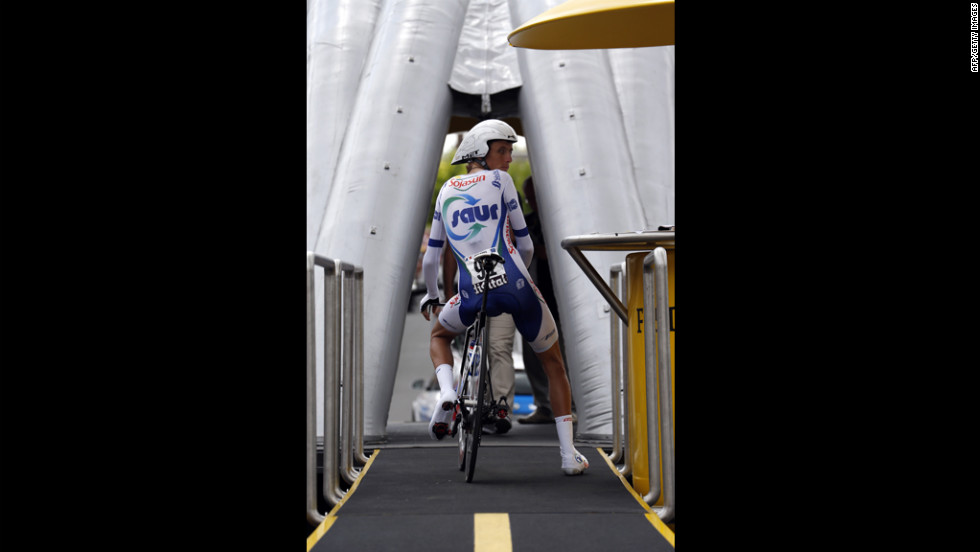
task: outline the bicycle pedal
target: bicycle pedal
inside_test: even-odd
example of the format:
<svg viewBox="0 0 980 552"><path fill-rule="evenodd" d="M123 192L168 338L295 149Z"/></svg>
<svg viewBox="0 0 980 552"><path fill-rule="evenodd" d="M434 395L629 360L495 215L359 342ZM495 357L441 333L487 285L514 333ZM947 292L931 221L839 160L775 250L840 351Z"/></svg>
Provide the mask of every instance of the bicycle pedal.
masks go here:
<svg viewBox="0 0 980 552"><path fill-rule="evenodd" d="M500 402L495 405L495 412L497 417L502 419L508 416L510 412L509 407L503 398L501 398Z"/></svg>

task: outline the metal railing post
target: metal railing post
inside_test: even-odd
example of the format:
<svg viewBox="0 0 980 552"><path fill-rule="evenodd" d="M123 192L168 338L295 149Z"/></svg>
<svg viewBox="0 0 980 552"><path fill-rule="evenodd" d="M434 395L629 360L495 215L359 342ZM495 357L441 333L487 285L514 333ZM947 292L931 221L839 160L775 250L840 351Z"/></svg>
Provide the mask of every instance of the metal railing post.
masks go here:
<svg viewBox="0 0 980 552"><path fill-rule="evenodd" d="M318 525L326 518L319 511L317 505L316 468L316 387L315 368L316 364L315 303L314 277L315 257L313 252L307 252L307 421L307 444L306 473L307 483L306 496L307 518L310 523Z"/></svg>
<svg viewBox="0 0 980 552"><path fill-rule="evenodd" d="M621 338L621 357L619 369L621 374L622 396L626 411L622 422L623 426L623 444L624 450L623 465L618 468L622 476L628 476L632 474L632 458L627 418L632 411L632 399L630 395L630 386L628 374L628 365L630 353L628 340L624 332ZM620 271L623 276L620 281L619 295L625 302L628 291L628 282L626 276L626 262L622 261L620 265ZM628 321L623 321L623 327L625 331L629 331Z"/></svg>
<svg viewBox="0 0 980 552"><path fill-rule="evenodd" d="M332 506L338 504L346 493L341 486L341 480L352 484L361 472L354 464L364 465L368 461L363 452L363 269L337 259L329 259L308 251L307 256L307 514L309 522L320 523L326 518L316 507L316 404L317 398L316 365L316 330L315 265L324 268L324 319L323 336L324 342L323 381L319 389L323 394L323 474L322 497Z"/></svg>
<svg viewBox="0 0 980 552"><path fill-rule="evenodd" d="M630 328L628 320L622 320L623 333L620 337L619 347L621 351L618 368L623 389L622 401L623 407L623 465L616 469L625 477L633 474L633 455L631 454L629 424L626 419L633 413L633 399L630 395L629 363L630 355L630 347L627 335ZM617 292L622 300L626 302L626 295L629 291L629 282L626 277L626 261L621 261L619 265L619 272L622 276L619 281L619 288Z"/></svg>
<svg viewBox="0 0 980 552"><path fill-rule="evenodd" d="M323 259L322 264L325 270L324 291L324 378L323 386L324 400L323 424L324 428L323 477L323 495L331 505L336 505L343 498L344 492L340 489L338 460L339 450L338 442L339 422L339 395L341 342L340 344L341 270L340 261Z"/></svg>
<svg viewBox="0 0 980 552"><path fill-rule="evenodd" d="M674 464L671 389L669 295L666 249L657 246L644 260L644 312L650 312L650 307L654 306L656 330L656 349L654 342L654 331L645 331L645 350L647 405L648 460L649 464L650 492L642 498L649 504L655 502L663 491L664 507L655 509L662 521L670 521L674 514ZM650 408L650 398L658 397L659 409ZM664 467L662 481L660 475L660 464ZM653 267L652 276L649 268L652 263ZM659 432L658 427L658 409L659 413Z"/></svg>
<svg viewBox="0 0 980 552"><path fill-rule="evenodd" d="M353 327L354 318L353 285L353 266L337 261L342 267L342 330L341 365L342 369L341 392L341 409L340 472L342 477L348 484L352 484L356 479L358 474L353 465L353 425L352 420L353 386L353 348L354 344Z"/></svg>
<svg viewBox="0 0 980 552"><path fill-rule="evenodd" d="M341 480L351 485L361 473L354 463L365 464L368 460L363 453L363 269L338 259L330 259L308 252L308 262L324 268L324 380L321 387L323 394L323 497L332 505L338 504L346 493L341 486ZM308 343L308 361L315 379L315 323L313 276L308 274ZM308 403L316 400L315 392L308 392ZM316 389L315 381L307 379L311 389ZM315 448L315 427L313 436Z"/></svg>
<svg viewBox="0 0 980 552"><path fill-rule="evenodd" d="M363 340L364 329L363 316L363 269L356 267L354 271L354 310L355 314L354 333L355 337L354 352L355 359L354 380L354 404L353 408L354 424L354 442L355 446L354 455L355 463L364 466L369 460L364 452L363 440L364 432L364 381Z"/></svg>
<svg viewBox="0 0 980 552"><path fill-rule="evenodd" d="M622 405L620 375L619 367L621 362L620 357L620 332L621 322L618 316L610 316L611 360L610 366L612 390L613 430L613 437L612 450L608 457L613 464L617 463L623 455L622 432L621 428L622 412ZM620 264L610 266L610 287L614 292L618 289L621 276L621 269Z"/></svg>

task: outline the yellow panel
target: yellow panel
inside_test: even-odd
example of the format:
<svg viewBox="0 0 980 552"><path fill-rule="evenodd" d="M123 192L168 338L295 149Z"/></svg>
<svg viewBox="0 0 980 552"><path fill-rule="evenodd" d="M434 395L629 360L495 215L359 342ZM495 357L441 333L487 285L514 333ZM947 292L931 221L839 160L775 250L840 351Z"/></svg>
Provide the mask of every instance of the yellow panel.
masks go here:
<svg viewBox="0 0 980 552"><path fill-rule="evenodd" d="M629 321L627 332L627 342L629 351L627 380L628 384L627 411L629 452L632 470L632 485L640 495L645 495L650 489L647 446L646 397L645 351L643 328L644 315L643 311L643 259L649 252L641 252L627 255L626 260L627 296L626 304Z"/></svg>
<svg viewBox="0 0 980 552"><path fill-rule="evenodd" d="M510 44L517 47L537 49L576 49L625 48L674 45L674 1L624 0L570 0L544 12L510 33L508 39Z"/></svg>

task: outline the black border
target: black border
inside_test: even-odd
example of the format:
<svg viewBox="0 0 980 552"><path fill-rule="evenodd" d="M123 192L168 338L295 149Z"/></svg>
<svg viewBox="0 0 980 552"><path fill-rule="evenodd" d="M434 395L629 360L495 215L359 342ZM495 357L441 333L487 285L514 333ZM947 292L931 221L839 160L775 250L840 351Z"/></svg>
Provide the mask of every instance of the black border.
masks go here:
<svg viewBox="0 0 980 552"><path fill-rule="evenodd" d="M3 85L2 284L3 290L2 449L4 537L42 538L51 545L90 542L106 549L152 546L297 550L305 545L304 487L306 159L306 21L303 3L270 7L203 7L199 4L133 7L47 6L42 10L3 8Z"/></svg>
<svg viewBox="0 0 980 552"><path fill-rule="evenodd" d="M3 5L2 59L2 306L2 532L127 548L140 543L258 549L299 549L305 542L303 504L303 255L305 247L305 14L302 4L241 8L174 5L140 7L48 6L30 12ZM900 367L924 356L877 337L883 331L901 335L907 304L867 299L889 282L902 248L884 243L888 228L941 225L943 239L925 243L946 279L945 244L972 235L956 174L975 159L977 78L968 72L968 3L920 11L878 7L825 10L809 5L751 10L739 5L695 7L681 3L677 12L676 117L678 269L683 351L678 410L678 503L683 547L712 550L745 540L755 548L783 547L787 533L840 545L839 528L872 525L877 477L865 459L854 471L847 458L897 458L869 448L867 434L881 435L880 426L854 422L872 401L906 395L875 386L882 379L916 382ZM850 249L839 254L857 281L828 285L811 254L837 229L850 233ZM859 491L858 507L833 518L837 488ZM935 193L902 199L895 189L935 181ZM841 393L824 379L827 368L848 373L849 389ZM775 252L754 258L752 273L733 272L745 250ZM875 354L828 359L841 344L853 344ZM746 366L733 356L749 347L757 360ZM745 245L736 238L745 229L762 237ZM230 388L226 376L232 369L247 376ZM820 191L847 189L847 200ZM760 429L745 439L744 421Z"/></svg>

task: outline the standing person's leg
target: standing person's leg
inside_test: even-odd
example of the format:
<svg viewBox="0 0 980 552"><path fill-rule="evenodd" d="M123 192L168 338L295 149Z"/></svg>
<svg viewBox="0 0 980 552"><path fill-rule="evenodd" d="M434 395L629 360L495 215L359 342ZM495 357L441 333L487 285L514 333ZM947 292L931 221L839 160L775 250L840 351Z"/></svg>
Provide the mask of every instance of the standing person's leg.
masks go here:
<svg viewBox="0 0 980 552"><path fill-rule="evenodd" d="M504 313L489 319L490 360L491 368L491 386L495 399L505 398L509 409L513 403L515 388L515 379L513 359L513 347L516 331L513 318L510 314ZM510 414L506 418L498 420L496 426L496 433L500 434L505 433L511 428Z"/></svg>

